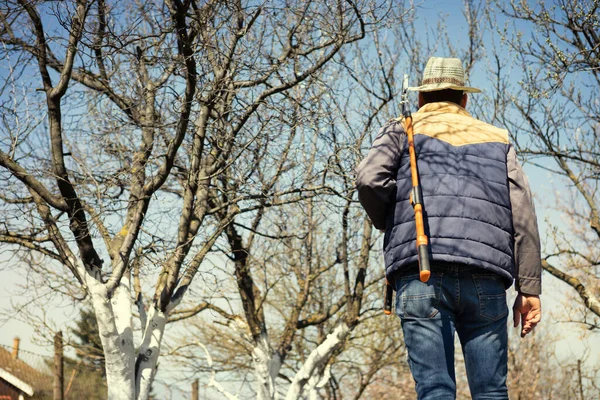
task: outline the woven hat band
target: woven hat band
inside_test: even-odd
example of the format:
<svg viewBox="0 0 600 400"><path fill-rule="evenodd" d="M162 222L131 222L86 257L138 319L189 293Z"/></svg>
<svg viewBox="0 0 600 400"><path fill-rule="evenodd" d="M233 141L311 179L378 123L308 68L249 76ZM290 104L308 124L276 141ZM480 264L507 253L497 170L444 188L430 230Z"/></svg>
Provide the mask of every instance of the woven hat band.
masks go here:
<svg viewBox="0 0 600 400"><path fill-rule="evenodd" d="M459 86L463 86L465 81L449 77L432 77L434 78L429 78L423 79L422 84L425 85L429 84L450 83Z"/></svg>

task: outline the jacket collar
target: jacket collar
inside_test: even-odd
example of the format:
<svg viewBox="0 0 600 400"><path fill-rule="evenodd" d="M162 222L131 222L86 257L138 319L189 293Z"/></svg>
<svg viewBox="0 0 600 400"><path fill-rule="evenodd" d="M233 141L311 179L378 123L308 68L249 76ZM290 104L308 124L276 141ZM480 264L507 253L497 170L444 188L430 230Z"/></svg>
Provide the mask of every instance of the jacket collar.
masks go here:
<svg viewBox="0 0 600 400"><path fill-rule="evenodd" d="M466 116L471 117L470 113L468 112L462 107L452 102L436 102L434 103L430 103L426 104L417 111L419 113L437 112L444 113L449 113L458 114Z"/></svg>

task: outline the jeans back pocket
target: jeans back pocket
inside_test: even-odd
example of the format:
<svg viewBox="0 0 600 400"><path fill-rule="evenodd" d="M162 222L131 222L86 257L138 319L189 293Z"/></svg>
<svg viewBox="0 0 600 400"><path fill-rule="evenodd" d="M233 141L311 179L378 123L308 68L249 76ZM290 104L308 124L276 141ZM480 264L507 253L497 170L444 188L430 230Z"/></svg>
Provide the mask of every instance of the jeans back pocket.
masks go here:
<svg viewBox="0 0 600 400"><path fill-rule="evenodd" d="M396 298L396 313L401 318L421 318L428 319L433 318L439 314L438 306L440 297L442 277L442 273L432 273L428 282L420 282L418 274L414 274L400 277L396 280L397 297Z"/></svg>
<svg viewBox="0 0 600 400"><path fill-rule="evenodd" d="M473 274L472 276L477 292L479 303L479 315L491 321L496 321L504 317L508 314L508 309L506 299L506 291L504 283L501 276L491 273L487 274Z"/></svg>

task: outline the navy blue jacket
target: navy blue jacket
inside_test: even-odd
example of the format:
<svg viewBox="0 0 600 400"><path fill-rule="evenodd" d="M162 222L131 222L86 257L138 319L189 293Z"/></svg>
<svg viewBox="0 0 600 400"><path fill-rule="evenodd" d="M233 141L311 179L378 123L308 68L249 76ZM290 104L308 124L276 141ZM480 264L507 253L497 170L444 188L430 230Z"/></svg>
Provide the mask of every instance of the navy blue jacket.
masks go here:
<svg viewBox="0 0 600 400"><path fill-rule="evenodd" d="M427 128L415 122L415 148L418 155L418 166L423 198L425 232L429 239L430 262L449 262L480 267L497 273L505 277L509 287L512 282L514 266L514 250L512 219L506 164L508 141L498 142L502 137L486 137L487 141L472 143L451 143L428 135ZM396 179L396 201L387 213L384 251L387 274L391 275L415 263L417 259L414 213L409 200L412 184L407 146L403 146L404 153L401 157Z"/></svg>
<svg viewBox="0 0 600 400"><path fill-rule="evenodd" d="M412 116L421 187L423 191L423 200L425 227L430 243L430 258L432 262L448 262L474 266L497 273L504 278L507 288L516 277L518 289L530 294L538 294L541 290L541 270L539 237L536 219L528 183L518 164L506 131L473 118L465 109L452 103L440 102L426 105ZM405 132L377 138L367 157L357 169L357 185L360 199L376 228L385 229L384 254L387 275L392 278L417 262L414 215L409 199L411 188L410 169ZM512 207L518 207L519 218L515 219ZM401 126L397 121L387 125Z"/></svg>

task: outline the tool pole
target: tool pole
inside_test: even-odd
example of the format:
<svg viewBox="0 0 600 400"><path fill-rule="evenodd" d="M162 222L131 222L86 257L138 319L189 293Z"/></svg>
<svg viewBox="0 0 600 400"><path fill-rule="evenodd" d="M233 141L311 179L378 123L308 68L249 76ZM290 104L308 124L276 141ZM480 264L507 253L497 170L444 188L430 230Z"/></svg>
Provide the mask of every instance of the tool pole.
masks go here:
<svg viewBox="0 0 600 400"><path fill-rule="evenodd" d="M406 100L408 83L408 76L404 75L403 89L404 88L402 107L402 111L404 119L405 130L407 135L412 185L410 197L410 201L415 213L416 235L416 242L420 275L420 280L426 283L431 275L428 252L428 240L424 230L422 194L421 188L419 184L419 179L416 154L414 142L414 137L412 120L412 116Z"/></svg>
<svg viewBox="0 0 600 400"><path fill-rule="evenodd" d="M428 239L425 234L423 216L422 193L419 181L416 158L416 154L414 146L414 141L412 121L412 117L409 110L406 110L404 114L405 118L405 128L408 139L408 145L410 161L412 184L412 190L410 196L410 200L414 210L416 227L416 243L418 254L418 259L420 279L423 282L428 282L431 273L428 252Z"/></svg>
<svg viewBox="0 0 600 400"><path fill-rule="evenodd" d="M414 143L414 137L411 112L407 106L408 75L405 74L403 82L402 108L402 112L404 119L404 126L407 137L409 154L412 188L410 196L410 201L415 213L416 235L416 241L419 269L419 277L422 282L427 282L431 274L429 261L428 244L428 240L424 230L422 192L419 183L416 154ZM390 315L393 299L393 285L386 279L386 285L384 297L384 313Z"/></svg>
<svg viewBox="0 0 600 400"><path fill-rule="evenodd" d="M391 313L392 304L393 300L393 287L391 283L386 279L386 285L384 297L384 312L386 315L390 315Z"/></svg>

